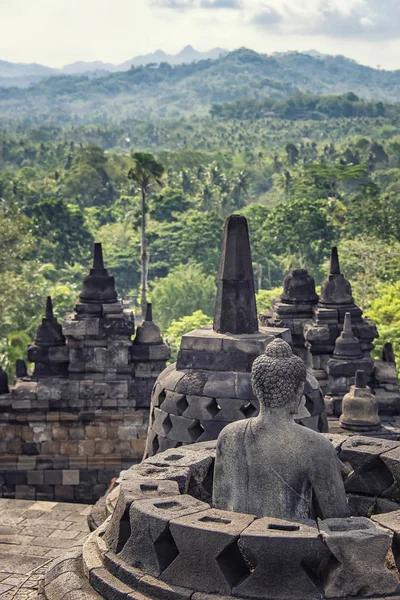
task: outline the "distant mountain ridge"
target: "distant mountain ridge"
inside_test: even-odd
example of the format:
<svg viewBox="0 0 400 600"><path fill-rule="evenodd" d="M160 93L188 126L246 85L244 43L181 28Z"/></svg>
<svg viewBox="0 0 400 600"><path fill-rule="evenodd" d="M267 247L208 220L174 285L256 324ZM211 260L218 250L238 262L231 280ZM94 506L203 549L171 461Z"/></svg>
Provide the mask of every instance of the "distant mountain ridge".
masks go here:
<svg viewBox="0 0 400 600"><path fill-rule="evenodd" d="M12 87L10 86L24 87L48 77L63 75L77 75L90 74L105 75L108 73L127 71L133 66L147 65L152 63L159 64L164 62L173 65L186 63L190 63L201 60L212 59L216 59L229 52L222 48L215 48L205 52L198 51L189 44L178 53L174 55L166 53L159 49L154 52L144 55L140 55L133 58L120 64L115 64L98 61L87 62L85 61L79 61L66 65L60 69L53 68L39 64L14 63L0 60L0 86Z"/></svg>
<svg viewBox="0 0 400 600"><path fill-rule="evenodd" d="M387 71L364 66L342 56L315 56L293 52L270 55L260 54L252 50L242 48L216 58L172 65L165 62L136 66L116 73L102 72L96 75L61 75L44 79L26 89L19 87L0 87L0 125L12 119L26 118L37 123L45 122L104 123L112 119L119 121L135 118L147 123L153 119L208 114L213 105L251 99L258 102L268 98L280 100L303 93L318 96L341 95L351 92L364 99L376 104L375 114L382 114L381 102L400 102L400 71Z"/></svg>

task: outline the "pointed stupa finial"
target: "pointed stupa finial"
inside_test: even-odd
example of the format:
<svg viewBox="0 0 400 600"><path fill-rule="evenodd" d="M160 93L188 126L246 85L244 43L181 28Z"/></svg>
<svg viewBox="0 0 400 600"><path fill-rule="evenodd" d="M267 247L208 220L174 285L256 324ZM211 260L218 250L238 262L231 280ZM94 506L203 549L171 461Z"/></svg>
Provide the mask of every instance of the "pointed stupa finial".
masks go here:
<svg viewBox="0 0 400 600"><path fill-rule="evenodd" d="M360 389L366 387L366 375L364 370L358 370L356 371L355 380L355 387Z"/></svg>
<svg viewBox="0 0 400 600"><path fill-rule="evenodd" d="M54 319L53 306L52 299L49 295L47 298L46 305L45 314L45 318L50 319Z"/></svg>
<svg viewBox="0 0 400 600"><path fill-rule="evenodd" d="M340 335L336 340L333 355L334 358L346 359L361 358L363 355L360 346L359 339L353 334L352 327L351 313L346 311L344 319L343 329Z"/></svg>
<svg viewBox="0 0 400 600"><path fill-rule="evenodd" d="M151 303L147 303L146 312L144 320L147 322L149 322L153 321L152 305Z"/></svg>
<svg viewBox="0 0 400 600"><path fill-rule="evenodd" d="M383 347L382 354L382 360L385 362L392 363L396 363L393 347L392 343L390 342L386 342Z"/></svg>
<svg viewBox="0 0 400 600"><path fill-rule="evenodd" d="M93 265L93 269L104 269L104 265L102 248L102 244L99 242L95 242L94 244Z"/></svg>
<svg viewBox="0 0 400 600"><path fill-rule="evenodd" d="M115 288L115 284L114 277L110 275L104 265L102 248L102 244L99 242L94 243L93 262L93 266L88 276L85 277L83 281L82 291L80 295L80 303L113 303L117 301L117 294Z"/></svg>
<svg viewBox="0 0 400 600"><path fill-rule="evenodd" d="M245 217L240 215L231 215L226 221L218 276L216 301L213 330L220 333L243 334L252 334L258 332L258 325L251 254L247 221Z"/></svg>
<svg viewBox="0 0 400 600"><path fill-rule="evenodd" d="M8 377L7 372L2 369L1 364L0 367L0 395L3 394L8 394L9 392Z"/></svg>
<svg viewBox="0 0 400 600"><path fill-rule="evenodd" d="M343 333L350 334L352 334L352 329L351 314L350 312L346 312L345 314L343 328Z"/></svg>
<svg viewBox="0 0 400 600"><path fill-rule="evenodd" d="M330 270L330 274L335 275L339 275L340 273L340 267L338 254L338 250L336 246L335 246L331 248Z"/></svg>

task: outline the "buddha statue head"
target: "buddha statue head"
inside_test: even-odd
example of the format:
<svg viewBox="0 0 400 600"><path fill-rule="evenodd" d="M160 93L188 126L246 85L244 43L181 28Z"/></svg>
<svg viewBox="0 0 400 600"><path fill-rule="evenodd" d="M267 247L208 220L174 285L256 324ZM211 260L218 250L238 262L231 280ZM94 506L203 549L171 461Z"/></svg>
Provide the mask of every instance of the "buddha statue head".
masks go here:
<svg viewBox="0 0 400 600"><path fill-rule="evenodd" d="M304 363L298 356L294 355L290 346L287 342L277 338L267 346L265 352L254 361L252 368L252 382L253 390L260 403L260 407L267 409L271 409L285 407L290 407L290 412L296 413L303 389L306 378L306 367Z"/></svg>

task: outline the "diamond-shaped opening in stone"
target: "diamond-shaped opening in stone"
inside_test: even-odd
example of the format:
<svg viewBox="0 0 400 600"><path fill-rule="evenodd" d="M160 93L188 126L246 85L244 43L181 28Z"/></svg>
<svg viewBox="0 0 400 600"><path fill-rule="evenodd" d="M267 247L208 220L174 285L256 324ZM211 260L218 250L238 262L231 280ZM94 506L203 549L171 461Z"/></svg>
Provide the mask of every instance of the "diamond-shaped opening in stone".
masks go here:
<svg viewBox="0 0 400 600"><path fill-rule="evenodd" d="M160 407L165 400L166 398L166 394L165 390L162 390L159 394L157 398L155 400L155 406Z"/></svg>
<svg viewBox="0 0 400 600"><path fill-rule="evenodd" d="M212 398L208 404L207 403L206 409L209 415L213 418L220 412L221 408L217 402L215 398Z"/></svg>
<svg viewBox="0 0 400 600"><path fill-rule="evenodd" d="M249 566L244 559L240 551L236 540L229 545L216 557L216 561L227 582L232 589L244 581L252 572Z"/></svg>
<svg viewBox="0 0 400 600"><path fill-rule="evenodd" d="M159 449L159 442L157 434L152 441L152 447L151 445L152 451L152 455L158 454L157 453Z"/></svg>
<svg viewBox="0 0 400 600"><path fill-rule="evenodd" d="M129 516L130 504L125 507L124 513L121 520L120 519L120 524L117 543L115 552L117 554L121 552L131 535L130 514Z"/></svg>
<svg viewBox="0 0 400 600"><path fill-rule="evenodd" d="M257 409L251 402L247 402L240 408L240 412L244 415L245 418L249 418L253 416L257 413Z"/></svg>
<svg viewBox="0 0 400 600"><path fill-rule="evenodd" d="M180 416L184 413L189 406L189 404L187 401L185 396L184 396L176 402L177 415Z"/></svg>
<svg viewBox="0 0 400 600"><path fill-rule="evenodd" d="M195 423L188 428L189 435L191 436L193 442L197 441L205 431L200 422L196 421Z"/></svg>
<svg viewBox="0 0 400 600"><path fill-rule="evenodd" d="M164 419L162 425L162 429L165 436L167 436L170 431L171 431L172 427L173 426L170 418L168 414Z"/></svg>
<svg viewBox="0 0 400 600"><path fill-rule="evenodd" d="M166 528L154 542L154 547L156 554L158 563L161 571L164 571L173 561L178 556L179 552L175 542L171 533L168 526Z"/></svg>

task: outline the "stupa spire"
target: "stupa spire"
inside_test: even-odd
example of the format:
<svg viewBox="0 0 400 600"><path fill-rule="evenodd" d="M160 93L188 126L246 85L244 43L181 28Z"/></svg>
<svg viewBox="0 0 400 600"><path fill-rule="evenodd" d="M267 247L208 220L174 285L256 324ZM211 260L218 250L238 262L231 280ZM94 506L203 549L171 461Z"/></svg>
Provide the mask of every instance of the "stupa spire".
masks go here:
<svg viewBox="0 0 400 600"><path fill-rule="evenodd" d="M217 292L213 330L219 333L244 334L252 334L258 332L258 325L253 274L251 254L247 221L243 215L231 215L226 221L217 285Z"/></svg>
<svg viewBox="0 0 400 600"><path fill-rule="evenodd" d="M104 265L102 248L102 244L98 242L94 244L93 265L93 269L104 269Z"/></svg>
<svg viewBox="0 0 400 600"><path fill-rule="evenodd" d="M80 302L86 304L96 303L100 304L109 303L113 303L117 301L117 293L115 289L115 284L114 277L112 277L104 266L102 247L101 243L98 242L94 244L93 259L93 266L88 276L84 277L82 291L80 295Z"/></svg>
<svg viewBox="0 0 400 600"><path fill-rule="evenodd" d="M49 296L48 295L46 303L45 316L46 319L54 319L53 307L52 298Z"/></svg>
<svg viewBox="0 0 400 600"><path fill-rule="evenodd" d="M152 305L151 303L147 303L146 311L144 320L147 322L149 322L153 321Z"/></svg>
<svg viewBox="0 0 400 600"><path fill-rule="evenodd" d="M336 246L335 246L331 248L330 273L332 275L340 275L340 266L339 262L338 251Z"/></svg>

